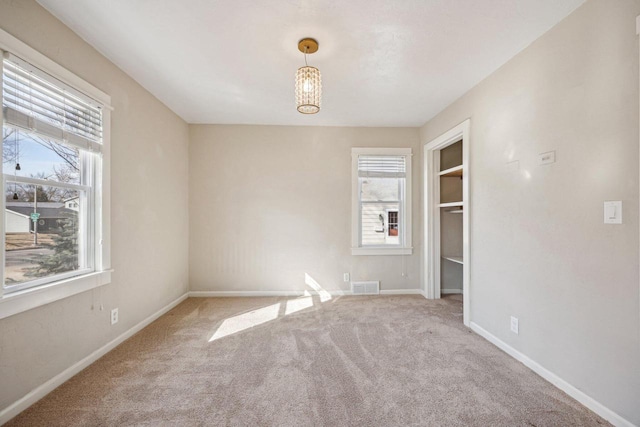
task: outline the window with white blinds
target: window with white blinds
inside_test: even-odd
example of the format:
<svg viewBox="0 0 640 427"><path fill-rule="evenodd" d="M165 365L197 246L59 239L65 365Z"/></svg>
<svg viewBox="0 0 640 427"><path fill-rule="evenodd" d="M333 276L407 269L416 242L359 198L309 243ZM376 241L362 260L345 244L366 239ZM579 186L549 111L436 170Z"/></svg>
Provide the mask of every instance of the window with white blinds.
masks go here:
<svg viewBox="0 0 640 427"><path fill-rule="evenodd" d="M352 255L373 255L402 254L411 253L411 232L410 228L411 184L410 179L411 149L373 148L352 148L352 173Z"/></svg>
<svg viewBox="0 0 640 427"><path fill-rule="evenodd" d="M108 96L6 33L0 30L2 122L2 167L5 196L2 201L6 244L2 247L4 263L0 263L4 280L0 290L0 318L110 282L108 218L109 198L103 179L108 170L108 136L109 110L106 103L97 100L109 100ZM14 306L7 297L18 291L29 291L37 287L38 291ZM8 45L12 51L5 50Z"/></svg>
<svg viewBox="0 0 640 427"><path fill-rule="evenodd" d="M79 148L97 152L101 151L103 134L102 107L90 98L12 54L5 53L3 61L3 83L2 88L4 125L34 132L59 142L73 145Z"/></svg>
<svg viewBox="0 0 640 427"><path fill-rule="evenodd" d="M406 175L406 156L363 155L358 157L358 177L377 177L404 178Z"/></svg>

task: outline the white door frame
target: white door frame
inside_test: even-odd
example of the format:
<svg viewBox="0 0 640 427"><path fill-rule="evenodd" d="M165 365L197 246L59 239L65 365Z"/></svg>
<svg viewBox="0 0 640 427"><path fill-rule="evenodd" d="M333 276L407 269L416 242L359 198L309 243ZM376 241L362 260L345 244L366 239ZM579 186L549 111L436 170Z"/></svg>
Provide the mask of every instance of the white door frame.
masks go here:
<svg viewBox="0 0 640 427"><path fill-rule="evenodd" d="M440 159L434 153L462 139L463 143L462 163L463 167L462 179L463 189L463 297L463 321L466 326L470 325L470 312L471 303L469 290L470 276L470 225L469 166L470 129L470 118L425 145L423 150L424 160L423 168L424 174L424 239L425 245L424 272L424 288L427 299L440 299L440 206L439 185L435 185L439 179Z"/></svg>

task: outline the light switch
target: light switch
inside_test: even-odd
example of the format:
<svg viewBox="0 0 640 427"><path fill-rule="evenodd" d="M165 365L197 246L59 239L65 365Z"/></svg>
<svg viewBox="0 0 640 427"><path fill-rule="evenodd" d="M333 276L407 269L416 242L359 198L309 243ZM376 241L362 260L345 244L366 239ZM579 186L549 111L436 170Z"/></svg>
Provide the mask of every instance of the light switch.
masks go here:
<svg viewBox="0 0 640 427"><path fill-rule="evenodd" d="M622 224L622 201L604 201L604 224Z"/></svg>

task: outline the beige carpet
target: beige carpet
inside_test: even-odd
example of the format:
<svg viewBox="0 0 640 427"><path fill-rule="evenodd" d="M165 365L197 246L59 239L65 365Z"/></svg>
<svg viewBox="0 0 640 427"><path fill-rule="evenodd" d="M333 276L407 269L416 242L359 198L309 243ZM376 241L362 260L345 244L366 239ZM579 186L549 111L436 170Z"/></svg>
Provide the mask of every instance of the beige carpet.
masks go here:
<svg viewBox="0 0 640 427"><path fill-rule="evenodd" d="M171 426L212 425L247 426L468 426L576 426L608 424L606 422L462 325L460 298L429 301L420 296L381 296L377 297L291 298L190 298L11 421L9 426L120 426L124 425Z"/></svg>

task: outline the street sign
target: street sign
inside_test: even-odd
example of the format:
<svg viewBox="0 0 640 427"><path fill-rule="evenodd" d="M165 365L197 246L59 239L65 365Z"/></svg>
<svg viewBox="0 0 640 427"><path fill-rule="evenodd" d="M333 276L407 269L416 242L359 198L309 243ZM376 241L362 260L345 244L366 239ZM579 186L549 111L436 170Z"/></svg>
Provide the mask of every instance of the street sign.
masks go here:
<svg viewBox="0 0 640 427"><path fill-rule="evenodd" d="M37 222L40 216L40 213L35 212L30 214L31 219L34 223Z"/></svg>

